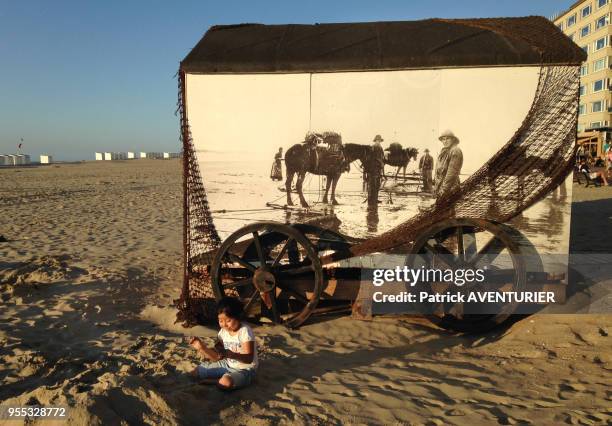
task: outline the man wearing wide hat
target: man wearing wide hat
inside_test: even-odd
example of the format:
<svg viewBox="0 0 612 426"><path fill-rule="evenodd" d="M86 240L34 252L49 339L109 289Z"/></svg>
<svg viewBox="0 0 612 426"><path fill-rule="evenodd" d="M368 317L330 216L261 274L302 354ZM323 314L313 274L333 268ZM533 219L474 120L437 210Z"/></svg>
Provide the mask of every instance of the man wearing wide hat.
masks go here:
<svg viewBox="0 0 612 426"><path fill-rule="evenodd" d="M452 131L446 130L440 135L439 139L444 145L438 157L435 174L434 194L440 202L442 197L458 189L460 182L459 176L463 162L462 150L458 146L459 140Z"/></svg>
<svg viewBox="0 0 612 426"><path fill-rule="evenodd" d="M421 158L419 164L419 168L423 181L423 192L432 192L432 175L434 162L433 158L429 153L429 149L425 149L424 154Z"/></svg>

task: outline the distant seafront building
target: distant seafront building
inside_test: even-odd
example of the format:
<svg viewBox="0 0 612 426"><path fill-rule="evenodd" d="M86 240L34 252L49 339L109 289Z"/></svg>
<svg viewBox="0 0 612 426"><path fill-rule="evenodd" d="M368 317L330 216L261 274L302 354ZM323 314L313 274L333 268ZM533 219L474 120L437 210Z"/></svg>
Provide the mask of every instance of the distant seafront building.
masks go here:
<svg viewBox="0 0 612 426"><path fill-rule="evenodd" d="M572 4L569 9L552 17L553 23L588 54L587 61L583 63L580 73L581 75L578 132L582 132L588 129L603 129L612 126L612 109L610 79L612 75L612 52L610 19L612 0L580 0Z"/></svg>
<svg viewBox="0 0 612 426"><path fill-rule="evenodd" d="M53 161L52 156L50 155L40 155L40 163L43 164L51 164Z"/></svg>
<svg viewBox="0 0 612 426"><path fill-rule="evenodd" d="M95 160L100 161L104 161L134 159L138 158L143 159L168 159L181 158L181 152L126 152L95 152Z"/></svg>
<svg viewBox="0 0 612 426"><path fill-rule="evenodd" d="M31 164L30 155L24 154L0 154L0 165L9 166L26 165Z"/></svg>
<svg viewBox="0 0 612 426"><path fill-rule="evenodd" d="M128 158L127 153L123 152L104 152L102 156L102 159L106 161L117 160L124 160ZM98 160L99 159L98 154L100 153L96 153L96 160Z"/></svg>

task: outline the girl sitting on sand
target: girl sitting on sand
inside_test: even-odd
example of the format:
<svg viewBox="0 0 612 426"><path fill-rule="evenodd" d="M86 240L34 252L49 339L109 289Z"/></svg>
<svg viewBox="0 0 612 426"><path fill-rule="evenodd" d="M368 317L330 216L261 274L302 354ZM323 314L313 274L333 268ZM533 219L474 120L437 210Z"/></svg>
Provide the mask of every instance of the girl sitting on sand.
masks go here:
<svg viewBox="0 0 612 426"><path fill-rule="evenodd" d="M220 329L217 342L213 348L208 348L198 337L193 337L189 344L210 361L197 366L192 372L193 377L204 379L210 383L216 383L219 388L227 390L241 388L249 385L255 376L258 363L256 344L252 329L240 320L243 313L243 306L237 298L225 297L217 305L218 318Z"/></svg>

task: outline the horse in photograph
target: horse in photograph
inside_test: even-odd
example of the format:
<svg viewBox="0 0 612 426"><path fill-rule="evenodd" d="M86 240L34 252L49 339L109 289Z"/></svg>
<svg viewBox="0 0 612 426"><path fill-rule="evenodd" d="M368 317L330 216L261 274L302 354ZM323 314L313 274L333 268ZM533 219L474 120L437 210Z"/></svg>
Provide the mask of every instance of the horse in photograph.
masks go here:
<svg viewBox="0 0 612 426"><path fill-rule="evenodd" d="M418 149L409 147L404 149L400 143L393 142L395 143L391 143L389 147L384 150L389 152L384 159L384 163L391 166L397 167L394 179L396 180L399 173L400 169L403 169L403 175L405 179L406 174L406 170L407 166L411 159L416 162L418 154Z"/></svg>
<svg viewBox="0 0 612 426"><path fill-rule="evenodd" d="M330 199L333 205L339 204L335 197L336 187L342 173L348 171L350 163L358 159L364 162L369 151L367 146L356 144L342 144L339 134L328 132L320 136L323 142L329 143L330 149L318 146L310 146L305 143L295 144L288 149L285 155L286 175L285 187L287 195L287 205L294 205L291 196L291 186L295 175L297 175L295 187L299 197L301 206L307 208L309 206L303 194L303 183L307 173L326 176L326 187L322 203L328 203ZM331 188L331 196L329 194Z"/></svg>

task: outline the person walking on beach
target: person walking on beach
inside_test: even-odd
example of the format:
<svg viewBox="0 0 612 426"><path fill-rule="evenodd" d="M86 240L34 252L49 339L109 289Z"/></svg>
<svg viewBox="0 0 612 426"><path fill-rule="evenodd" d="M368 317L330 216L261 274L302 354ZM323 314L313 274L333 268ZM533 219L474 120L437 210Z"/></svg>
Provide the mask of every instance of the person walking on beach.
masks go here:
<svg viewBox="0 0 612 426"><path fill-rule="evenodd" d="M443 197L459 188L460 182L460 174L463 162L462 150L458 146L459 140L452 131L446 130L440 135L439 139L444 145L438 157L435 174L434 193L439 202Z"/></svg>
<svg viewBox="0 0 612 426"><path fill-rule="evenodd" d="M282 174L282 147L280 147L278 151L275 155L274 157L274 161L271 170L270 177L273 181L277 180L280 181L283 179Z"/></svg>
<svg viewBox="0 0 612 426"><path fill-rule="evenodd" d="M433 158L429 153L429 149L425 149L424 154L421 158L419 164L419 170L421 174L423 181L423 192L432 192L432 175L434 162Z"/></svg>
<svg viewBox="0 0 612 426"><path fill-rule="evenodd" d="M199 338L194 337L190 340L189 344L208 360L195 368L190 374L211 384L216 383L220 389L229 390L241 388L249 385L255 377L258 364L257 347L252 329L241 321L243 310L242 304L238 299L231 297L222 298L217 306L218 319L220 328L217 344L212 348L207 347Z"/></svg>

